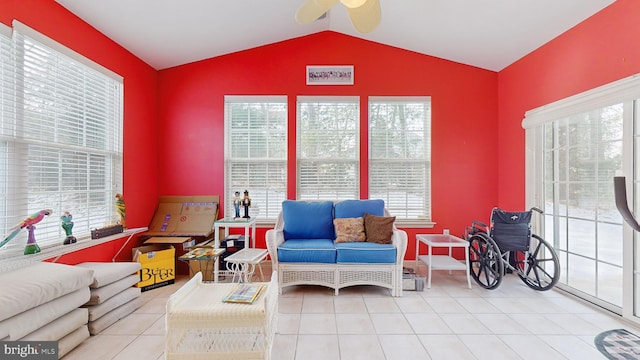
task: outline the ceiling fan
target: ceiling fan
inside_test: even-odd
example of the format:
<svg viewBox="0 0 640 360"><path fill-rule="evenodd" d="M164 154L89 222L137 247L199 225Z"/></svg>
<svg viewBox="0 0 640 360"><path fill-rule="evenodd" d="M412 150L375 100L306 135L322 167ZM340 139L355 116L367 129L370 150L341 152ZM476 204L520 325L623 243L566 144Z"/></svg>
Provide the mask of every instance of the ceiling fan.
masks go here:
<svg viewBox="0 0 640 360"><path fill-rule="evenodd" d="M356 30L361 33L367 33L372 32L379 24L381 19L380 0L306 0L299 8L295 16L296 21L301 24L309 24L316 20L326 13L334 5L339 2L343 4L346 8L352 23Z"/></svg>

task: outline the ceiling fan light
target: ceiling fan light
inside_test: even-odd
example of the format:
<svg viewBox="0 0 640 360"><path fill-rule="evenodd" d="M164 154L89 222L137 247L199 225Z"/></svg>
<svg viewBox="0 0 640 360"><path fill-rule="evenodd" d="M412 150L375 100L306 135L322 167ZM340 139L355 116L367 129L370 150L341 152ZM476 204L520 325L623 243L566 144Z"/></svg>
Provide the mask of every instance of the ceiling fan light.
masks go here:
<svg viewBox="0 0 640 360"><path fill-rule="evenodd" d="M306 0L298 9L295 15L295 20L300 24L309 24L315 21L325 13L335 4L340 0Z"/></svg>
<svg viewBox="0 0 640 360"><path fill-rule="evenodd" d="M347 8L348 14L355 29L361 33L370 33L378 26L381 20L381 10L379 0L367 0L364 6L356 8Z"/></svg>
<svg viewBox="0 0 640 360"><path fill-rule="evenodd" d="M350 8L358 8L364 5L368 0L340 0L340 1L345 7Z"/></svg>

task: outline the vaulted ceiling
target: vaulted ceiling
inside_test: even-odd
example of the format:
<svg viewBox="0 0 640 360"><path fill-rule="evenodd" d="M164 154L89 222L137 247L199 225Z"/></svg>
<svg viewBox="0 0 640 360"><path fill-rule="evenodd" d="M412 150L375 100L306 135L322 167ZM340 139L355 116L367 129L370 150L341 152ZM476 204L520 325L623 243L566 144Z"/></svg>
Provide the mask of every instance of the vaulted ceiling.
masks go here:
<svg viewBox="0 0 640 360"><path fill-rule="evenodd" d="M371 33L361 34L355 31L343 6L338 3L328 13L326 17L308 25L299 25L293 17L304 0L112 0L98 1L76 0L55 0L60 4L156 69L163 69L327 30L333 31L494 71L499 71L607 6L616 0L381 0L382 20L378 28Z"/></svg>

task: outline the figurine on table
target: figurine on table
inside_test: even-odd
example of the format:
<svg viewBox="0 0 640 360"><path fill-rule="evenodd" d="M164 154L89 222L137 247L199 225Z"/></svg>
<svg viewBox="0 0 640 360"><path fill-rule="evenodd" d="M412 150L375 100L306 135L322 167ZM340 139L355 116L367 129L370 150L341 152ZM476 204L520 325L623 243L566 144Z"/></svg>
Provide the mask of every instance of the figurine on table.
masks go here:
<svg viewBox="0 0 640 360"><path fill-rule="evenodd" d="M242 202L243 204L244 210L244 214L243 218L249 219L250 218L249 213L249 209L251 206L251 199L250 199L248 190L245 190L244 193L244 197Z"/></svg>
<svg viewBox="0 0 640 360"><path fill-rule="evenodd" d="M66 236L66 237L63 243L65 245L76 243L77 241L76 237L72 235L72 231L74 224L72 220L73 218L72 214L69 211L65 211L63 215L60 217L61 221L61 227L65 230Z"/></svg>
<svg viewBox="0 0 640 360"><path fill-rule="evenodd" d="M241 217L240 214L240 208L243 202L242 198L240 197L240 193L241 192L237 191L233 194L235 195L233 202L234 207L235 211L235 219L239 219Z"/></svg>
<svg viewBox="0 0 640 360"><path fill-rule="evenodd" d="M35 213L31 215L21 222L9 230L10 234L6 236L4 240L0 242L0 248L16 236L22 229L27 228L28 232L28 240L24 252L25 255L39 253L41 250L36 242L34 233L35 227L34 225L38 223L44 219L44 217L50 215L53 211L49 209L45 209Z"/></svg>

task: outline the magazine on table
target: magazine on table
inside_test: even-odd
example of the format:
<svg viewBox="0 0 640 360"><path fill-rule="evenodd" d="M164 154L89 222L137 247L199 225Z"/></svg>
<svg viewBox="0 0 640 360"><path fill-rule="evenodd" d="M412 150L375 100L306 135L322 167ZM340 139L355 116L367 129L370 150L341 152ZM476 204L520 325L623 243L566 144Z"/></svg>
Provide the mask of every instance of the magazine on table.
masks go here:
<svg viewBox="0 0 640 360"><path fill-rule="evenodd" d="M263 288L263 284L240 283L224 298L223 302L235 303L239 303L252 304L256 300Z"/></svg>

